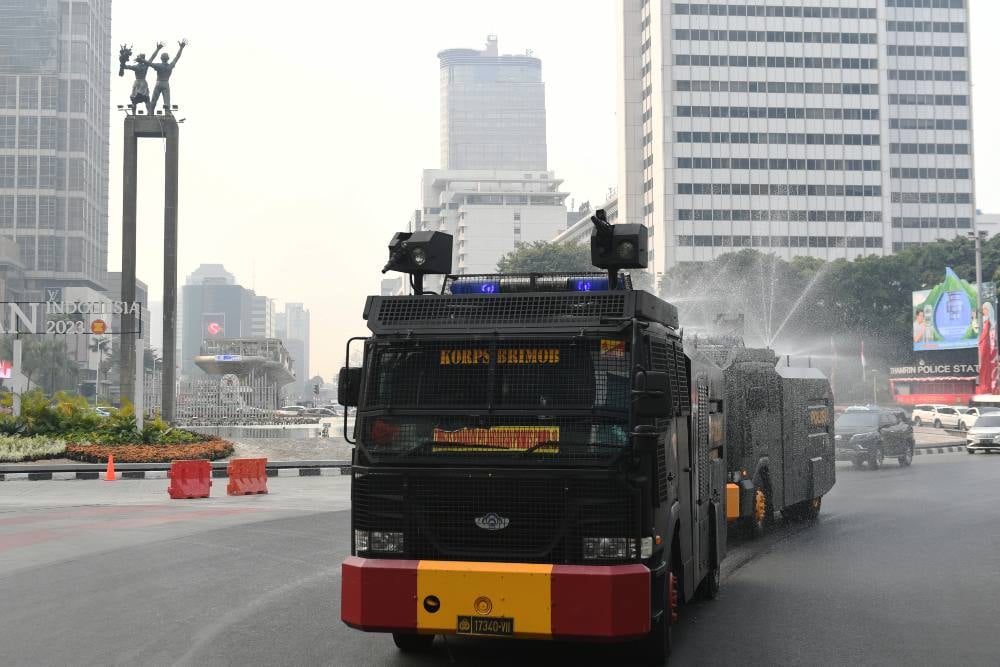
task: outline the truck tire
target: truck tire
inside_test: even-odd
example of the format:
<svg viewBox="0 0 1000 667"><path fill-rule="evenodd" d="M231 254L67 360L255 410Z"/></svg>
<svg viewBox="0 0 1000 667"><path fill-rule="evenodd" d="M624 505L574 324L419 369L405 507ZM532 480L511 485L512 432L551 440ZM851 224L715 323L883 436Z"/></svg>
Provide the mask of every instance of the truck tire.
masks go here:
<svg viewBox="0 0 1000 667"><path fill-rule="evenodd" d="M394 632L392 634L393 640L398 649L405 653L416 653L428 651L432 646L435 636L431 634L411 634Z"/></svg>
<svg viewBox="0 0 1000 667"><path fill-rule="evenodd" d="M639 652L643 661L651 665L665 665L669 659L672 647L672 626L676 621L679 592L677 579L673 571L673 558L671 557L664 575L664 583L667 589L665 593L665 609L658 619L653 623L648 635L639 641Z"/></svg>
<svg viewBox="0 0 1000 667"><path fill-rule="evenodd" d="M911 465L913 460L914 452L914 446L911 444L903 456L898 457L898 463L900 467L907 467Z"/></svg>
<svg viewBox="0 0 1000 667"><path fill-rule="evenodd" d="M754 497L753 514L747 518L748 528L749 535L754 538L760 538L768 531L773 521L773 516L774 510L769 488L765 485L761 485L756 489Z"/></svg>
<svg viewBox="0 0 1000 667"><path fill-rule="evenodd" d="M941 428L942 426L941 422L939 419L935 419L933 423L933 427L936 428Z"/></svg>
<svg viewBox="0 0 1000 667"><path fill-rule="evenodd" d="M699 598L705 600L711 600L716 598L720 589L721 583L721 568L715 565L705 576L699 585L696 593Z"/></svg>

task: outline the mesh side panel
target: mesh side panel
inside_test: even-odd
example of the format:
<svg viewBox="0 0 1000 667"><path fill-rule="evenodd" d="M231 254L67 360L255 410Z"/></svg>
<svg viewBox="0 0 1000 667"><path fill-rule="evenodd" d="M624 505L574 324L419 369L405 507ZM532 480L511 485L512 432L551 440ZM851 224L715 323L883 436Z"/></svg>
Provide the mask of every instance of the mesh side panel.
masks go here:
<svg viewBox="0 0 1000 667"><path fill-rule="evenodd" d="M380 299L374 323L385 328L425 325L441 328L458 328L481 325L522 325L584 322L625 316L626 293L574 294L504 295L436 298L430 297L397 297Z"/></svg>
<svg viewBox="0 0 1000 667"><path fill-rule="evenodd" d="M583 561L583 537L626 537L638 544L637 494L612 478L584 479L555 475L529 478L506 476L500 470L487 473L471 471L460 476L429 475L418 473L354 475L354 527L363 530L404 530L405 557L416 559L443 559L485 561L595 564L609 561Z"/></svg>
<svg viewBox="0 0 1000 667"><path fill-rule="evenodd" d="M657 474L657 496L659 501L662 502L668 499L668 489L666 448L668 444L666 436L662 436L659 441L656 454Z"/></svg>
<svg viewBox="0 0 1000 667"><path fill-rule="evenodd" d="M682 347L677 343L653 337L651 341L651 362L653 370L669 373L674 407L674 414L687 414L690 410L690 405L685 358Z"/></svg>
<svg viewBox="0 0 1000 667"><path fill-rule="evenodd" d="M707 499L709 495L708 443L709 439L708 421L709 409L707 380L703 377L698 377L698 433L697 437L698 449L698 472L699 498Z"/></svg>
<svg viewBox="0 0 1000 667"><path fill-rule="evenodd" d="M627 410L629 358L626 341L603 339L507 339L500 341L445 342L441 341L390 343L376 346L371 357L372 374L362 404L364 410L392 407L397 410L409 408L429 408L452 409L464 407L511 409L515 408L604 409Z"/></svg>

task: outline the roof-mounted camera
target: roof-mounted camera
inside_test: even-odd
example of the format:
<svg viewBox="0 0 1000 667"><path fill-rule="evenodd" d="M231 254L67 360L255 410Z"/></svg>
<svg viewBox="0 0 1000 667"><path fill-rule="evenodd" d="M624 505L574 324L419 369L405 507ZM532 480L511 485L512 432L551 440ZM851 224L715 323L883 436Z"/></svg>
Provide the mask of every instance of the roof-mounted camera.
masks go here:
<svg viewBox="0 0 1000 667"><path fill-rule="evenodd" d="M421 231L419 232L399 232L394 235L388 247L390 253L388 261L382 270L383 274L389 271L396 271L409 274L411 287L417 295L423 294L423 276L429 274L447 274L451 273L453 237L448 233L434 231Z"/></svg>
<svg viewBox="0 0 1000 667"><path fill-rule="evenodd" d="M622 269L645 269L648 264L648 229L642 224L625 224L613 225L608 222L604 208L599 210L590 218L594 226L591 236L591 263L596 267L608 270L609 286L619 285L618 272Z"/></svg>

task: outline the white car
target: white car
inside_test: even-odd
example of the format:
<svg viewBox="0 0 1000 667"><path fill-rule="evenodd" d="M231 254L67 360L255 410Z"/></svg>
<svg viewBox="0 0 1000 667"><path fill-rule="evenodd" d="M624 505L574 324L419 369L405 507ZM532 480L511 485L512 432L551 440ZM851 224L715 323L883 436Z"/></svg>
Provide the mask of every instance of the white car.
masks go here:
<svg viewBox="0 0 1000 667"><path fill-rule="evenodd" d="M1000 413L994 412L987 412L980 416L975 424L968 432L966 449L969 454L973 454L977 451L1000 453Z"/></svg>
<svg viewBox="0 0 1000 667"><path fill-rule="evenodd" d="M281 406L275 413L277 416L292 417L301 416L306 409L304 406L296 405Z"/></svg>
<svg viewBox="0 0 1000 667"><path fill-rule="evenodd" d="M983 413L978 407L956 407L960 414L960 422L958 428L961 430L969 430L975 425L978 419Z"/></svg>
<svg viewBox="0 0 1000 667"><path fill-rule="evenodd" d="M944 405L936 405L923 404L914 406L911 416L911 420L914 426L932 425L936 428L959 428L962 421L962 416L956 407Z"/></svg>

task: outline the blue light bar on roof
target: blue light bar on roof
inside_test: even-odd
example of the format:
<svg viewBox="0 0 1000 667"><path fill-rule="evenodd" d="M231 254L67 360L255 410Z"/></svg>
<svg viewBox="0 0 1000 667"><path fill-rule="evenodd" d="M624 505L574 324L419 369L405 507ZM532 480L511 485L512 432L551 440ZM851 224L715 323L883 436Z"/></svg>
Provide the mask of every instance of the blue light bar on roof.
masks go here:
<svg viewBox="0 0 1000 667"><path fill-rule="evenodd" d="M498 280L489 280L471 279L467 280L459 278L452 282L450 289L451 293L456 295L461 294L491 294L501 292L501 282Z"/></svg>
<svg viewBox="0 0 1000 667"><path fill-rule="evenodd" d="M608 276L592 275L541 275L532 276L518 275L490 277L489 278L476 276L454 278L449 285L449 292L454 295L470 295L527 292L579 292L606 291L610 288ZM619 289L624 288L623 282L619 280Z"/></svg>
<svg viewBox="0 0 1000 667"><path fill-rule="evenodd" d="M567 287L572 291L608 291L609 278L605 277L589 277L587 278L570 278L567 282Z"/></svg>

